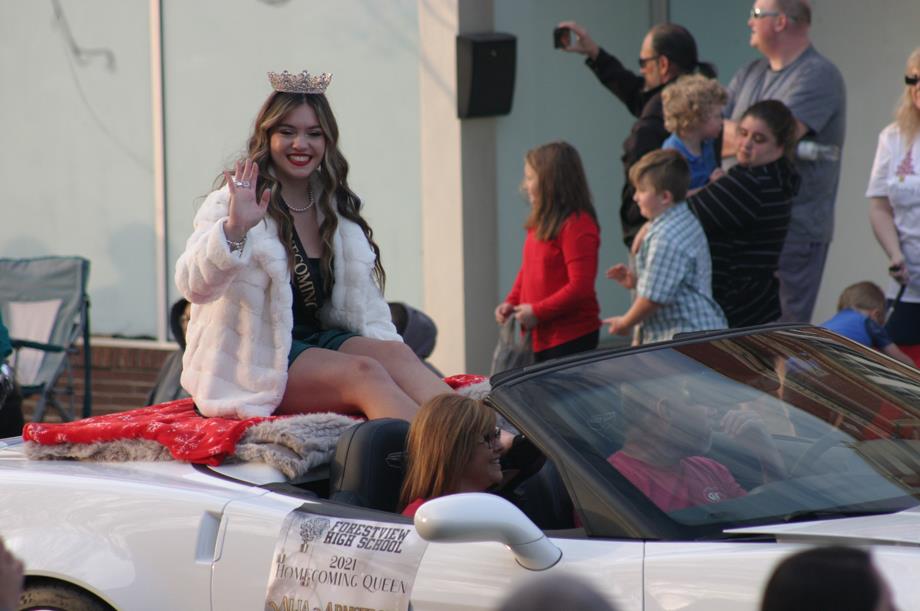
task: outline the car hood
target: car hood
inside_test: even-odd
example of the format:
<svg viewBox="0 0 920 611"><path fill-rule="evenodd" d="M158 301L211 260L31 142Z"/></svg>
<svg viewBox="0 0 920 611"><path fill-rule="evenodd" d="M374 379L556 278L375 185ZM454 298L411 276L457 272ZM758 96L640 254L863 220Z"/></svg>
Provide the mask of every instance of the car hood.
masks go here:
<svg viewBox="0 0 920 611"><path fill-rule="evenodd" d="M821 543L828 544L832 543L858 545L864 544L881 545L920 546L920 506L897 513L813 521L790 524L778 524L725 530L726 534L766 534L774 536L778 542L797 542L813 544Z"/></svg>

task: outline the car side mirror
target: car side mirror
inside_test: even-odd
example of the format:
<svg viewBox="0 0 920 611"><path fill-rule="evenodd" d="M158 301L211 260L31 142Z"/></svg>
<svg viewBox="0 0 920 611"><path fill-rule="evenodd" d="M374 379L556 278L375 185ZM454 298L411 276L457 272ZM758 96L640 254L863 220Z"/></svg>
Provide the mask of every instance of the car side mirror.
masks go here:
<svg viewBox="0 0 920 611"><path fill-rule="evenodd" d="M497 541L507 546L521 566L530 570L545 570L555 565L563 554L527 516L511 503L496 495L485 493L462 493L437 498L424 503L416 512L414 522L416 530L422 538L430 542L472 542Z"/></svg>

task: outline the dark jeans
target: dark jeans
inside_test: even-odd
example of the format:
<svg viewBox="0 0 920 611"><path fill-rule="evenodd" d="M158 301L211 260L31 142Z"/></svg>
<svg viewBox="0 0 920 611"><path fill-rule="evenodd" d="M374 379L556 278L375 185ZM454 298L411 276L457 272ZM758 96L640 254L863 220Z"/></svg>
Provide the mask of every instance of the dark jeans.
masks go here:
<svg viewBox="0 0 920 611"><path fill-rule="evenodd" d="M820 242L788 242L784 244L779 260L777 275L780 281L781 322L810 322L819 290L830 243Z"/></svg>
<svg viewBox="0 0 920 611"><path fill-rule="evenodd" d="M557 358L595 349L598 345L599 339L599 329L570 341L539 352L534 353L535 362L542 362L552 359Z"/></svg>
<svg viewBox="0 0 920 611"><path fill-rule="evenodd" d="M915 345L920 344L920 303L908 302L901 301L895 305L894 309L885 327L892 341L899 345ZM887 299L885 305L890 306L893 300Z"/></svg>

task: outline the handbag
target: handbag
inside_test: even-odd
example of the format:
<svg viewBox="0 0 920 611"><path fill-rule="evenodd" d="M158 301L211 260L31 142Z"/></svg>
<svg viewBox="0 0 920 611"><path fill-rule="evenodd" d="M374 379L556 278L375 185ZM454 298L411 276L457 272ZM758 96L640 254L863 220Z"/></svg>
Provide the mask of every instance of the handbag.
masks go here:
<svg viewBox="0 0 920 611"><path fill-rule="evenodd" d="M531 334L529 330L523 333L518 332L516 319L510 315L505 323L501 325L498 342L494 350L490 375L494 375L502 371L525 366L534 363L534 356L531 345Z"/></svg>

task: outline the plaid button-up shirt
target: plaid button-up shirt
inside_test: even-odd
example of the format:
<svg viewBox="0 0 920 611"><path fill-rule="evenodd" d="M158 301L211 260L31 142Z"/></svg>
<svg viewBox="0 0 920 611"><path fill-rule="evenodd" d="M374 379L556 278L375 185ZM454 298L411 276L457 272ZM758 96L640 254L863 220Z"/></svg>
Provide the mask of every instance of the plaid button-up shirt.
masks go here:
<svg viewBox="0 0 920 611"><path fill-rule="evenodd" d="M711 260L707 240L698 219L689 211L686 202L680 202L653 220L636 258L637 294L662 306L641 324L639 335L641 343L669 340L677 333L726 328L726 320L719 305L713 300L711 292Z"/></svg>

